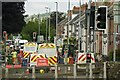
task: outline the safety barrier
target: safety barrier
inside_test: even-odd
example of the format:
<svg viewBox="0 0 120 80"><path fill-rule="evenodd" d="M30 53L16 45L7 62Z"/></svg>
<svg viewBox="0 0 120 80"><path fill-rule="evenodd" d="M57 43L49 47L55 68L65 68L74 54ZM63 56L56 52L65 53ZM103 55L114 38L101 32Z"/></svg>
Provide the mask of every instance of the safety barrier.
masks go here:
<svg viewBox="0 0 120 80"><path fill-rule="evenodd" d="M120 63L103 62L97 62L99 63L89 63L85 64L87 63L75 64L58 64L50 66L42 66L34 67L36 66L30 67L14 68L4 68L5 70L5 76L2 77L9 78L88 78L92 79L99 78L104 78L104 80L106 80L108 78L117 78L120 74ZM115 77L111 77L112 74L113 76L116 75ZM109 72L112 71L112 73Z"/></svg>

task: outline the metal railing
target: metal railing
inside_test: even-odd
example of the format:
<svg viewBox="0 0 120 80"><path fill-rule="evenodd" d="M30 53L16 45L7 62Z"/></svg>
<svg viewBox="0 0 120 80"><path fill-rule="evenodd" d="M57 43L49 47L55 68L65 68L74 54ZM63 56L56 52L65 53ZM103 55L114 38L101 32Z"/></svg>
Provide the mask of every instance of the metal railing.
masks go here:
<svg viewBox="0 0 120 80"><path fill-rule="evenodd" d="M98 63L89 63L85 64L87 63L75 64L59 64L52 66L48 66L34 67L30 67L14 68L4 68L5 70L5 76L2 77L5 78L86 78L91 79L100 78L104 78L104 80L106 80L108 78L117 78L120 73L120 63L104 62L100 62ZM114 77L112 76L117 75ZM42 71L43 69L43 73ZM28 74L27 72L28 70ZM112 70L112 74L111 72Z"/></svg>

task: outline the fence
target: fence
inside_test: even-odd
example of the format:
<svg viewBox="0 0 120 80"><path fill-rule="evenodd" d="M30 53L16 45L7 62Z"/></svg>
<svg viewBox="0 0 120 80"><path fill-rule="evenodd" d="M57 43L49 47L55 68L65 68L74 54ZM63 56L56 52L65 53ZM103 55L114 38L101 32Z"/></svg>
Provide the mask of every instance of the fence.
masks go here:
<svg viewBox="0 0 120 80"><path fill-rule="evenodd" d="M87 63L82 64L84 63L78 64L60 64L52 66L48 66L36 67L30 67L14 68L4 68L5 70L5 76L2 77L5 78L34 78L32 79L37 78L87 78L91 79L100 78L104 78L104 80L112 78L117 78L120 74L120 63L110 62L101 62L99 63L93 63L85 64Z"/></svg>

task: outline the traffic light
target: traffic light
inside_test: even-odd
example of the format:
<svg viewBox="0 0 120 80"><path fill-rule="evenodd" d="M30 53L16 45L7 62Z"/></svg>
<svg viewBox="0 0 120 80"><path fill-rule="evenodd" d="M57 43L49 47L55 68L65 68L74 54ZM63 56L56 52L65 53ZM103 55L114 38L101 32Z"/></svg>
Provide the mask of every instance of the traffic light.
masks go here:
<svg viewBox="0 0 120 80"><path fill-rule="evenodd" d="M91 54L89 52L86 57L87 57L86 60L87 63L91 63Z"/></svg>
<svg viewBox="0 0 120 80"><path fill-rule="evenodd" d="M94 30L95 24L95 6L91 6L90 15L90 28Z"/></svg>
<svg viewBox="0 0 120 80"><path fill-rule="evenodd" d="M36 39L36 32L33 32L33 39Z"/></svg>
<svg viewBox="0 0 120 80"><path fill-rule="evenodd" d="M97 11L97 28L100 30L105 30L106 28L107 16L107 7L105 6L100 6Z"/></svg>

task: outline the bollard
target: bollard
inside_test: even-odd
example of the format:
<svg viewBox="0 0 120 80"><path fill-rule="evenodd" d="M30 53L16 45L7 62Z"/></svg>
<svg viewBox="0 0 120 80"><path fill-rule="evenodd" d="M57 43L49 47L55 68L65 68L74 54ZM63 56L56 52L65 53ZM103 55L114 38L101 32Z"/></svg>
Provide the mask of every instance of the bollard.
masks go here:
<svg viewBox="0 0 120 80"><path fill-rule="evenodd" d="M90 73L89 78L92 79L92 63L89 63L89 65Z"/></svg>
<svg viewBox="0 0 120 80"><path fill-rule="evenodd" d="M88 74L89 70L89 63L86 63L86 78L89 78L89 72Z"/></svg>
<svg viewBox="0 0 120 80"><path fill-rule="evenodd" d="M8 68L5 68L5 77L7 80L8 76Z"/></svg>
<svg viewBox="0 0 120 80"><path fill-rule="evenodd" d="M59 66L55 65L55 79L59 78L58 77L58 67Z"/></svg>
<svg viewBox="0 0 120 80"><path fill-rule="evenodd" d="M77 63L73 64L74 68L74 75L73 73L75 79L77 76L77 69L75 68L77 68L76 64Z"/></svg>
<svg viewBox="0 0 120 80"><path fill-rule="evenodd" d="M33 80L35 80L35 67L32 67L32 76Z"/></svg>
<svg viewBox="0 0 120 80"><path fill-rule="evenodd" d="M104 62L104 80L106 80L107 76L106 78L106 62Z"/></svg>

